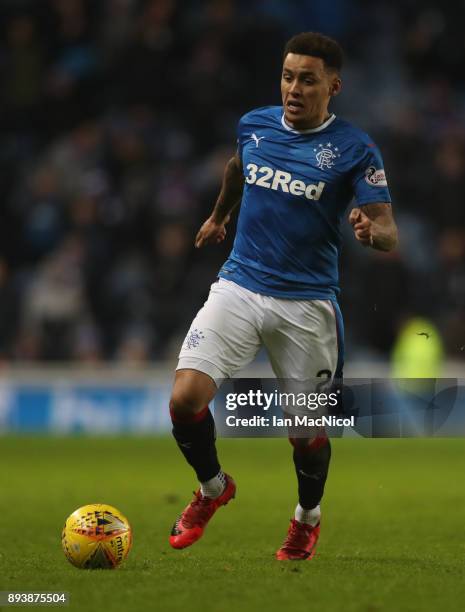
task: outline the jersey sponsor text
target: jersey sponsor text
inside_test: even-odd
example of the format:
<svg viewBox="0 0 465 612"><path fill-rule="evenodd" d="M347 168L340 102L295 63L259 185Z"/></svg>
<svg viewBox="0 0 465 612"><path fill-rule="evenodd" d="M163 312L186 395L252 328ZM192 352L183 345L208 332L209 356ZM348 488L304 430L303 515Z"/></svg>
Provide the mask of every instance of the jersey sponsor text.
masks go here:
<svg viewBox="0 0 465 612"><path fill-rule="evenodd" d="M249 163L246 168L249 172L245 179L248 184L254 184L258 186L277 191L279 189L283 192L298 196L304 195L308 200L319 200L325 186L325 182L319 181L318 184L306 184L304 181L292 178L292 175L288 172L276 169L275 170L267 166L260 167L253 163Z"/></svg>

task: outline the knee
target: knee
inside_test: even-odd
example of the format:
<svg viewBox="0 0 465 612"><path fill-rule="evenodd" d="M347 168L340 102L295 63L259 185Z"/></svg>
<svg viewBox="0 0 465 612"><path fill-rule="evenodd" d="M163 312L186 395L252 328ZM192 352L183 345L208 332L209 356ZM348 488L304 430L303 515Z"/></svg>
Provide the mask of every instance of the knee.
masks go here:
<svg viewBox="0 0 465 612"><path fill-rule="evenodd" d="M216 391L216 387L214 381L207 375L196 371L186 370L177 372L170 401L170 411L172 415L185 416L194 415L205 409L213 398Z"/></svg>
<svg viewBox="0 0 465 612"><path fill-rule="evenodd" d="M183 390L177 390L173 390L169 405L170 410L170 414L181 415L195 414L205 406L199 406L199 403L193 395Z"/></svg>

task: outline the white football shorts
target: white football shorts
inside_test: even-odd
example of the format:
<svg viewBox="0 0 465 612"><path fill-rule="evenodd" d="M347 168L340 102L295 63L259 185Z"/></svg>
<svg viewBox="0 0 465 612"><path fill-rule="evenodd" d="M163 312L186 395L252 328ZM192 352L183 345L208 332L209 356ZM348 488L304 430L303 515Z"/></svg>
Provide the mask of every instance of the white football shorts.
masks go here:
<svg viewBox="0 0 465 612"><path fill-rule="evenodd" d="M266 348L276 378L305 382L322 376L329 379L340 376L342 371L343 333L342 319L338 306L329 300L318 300L284 299L261 295L242 287L231 281L221 278L212 285L207 300L193 321L180 351L177 369L194 369L209 375L219 385L222 379L230 378L253 360L262 346Z"/></svg>

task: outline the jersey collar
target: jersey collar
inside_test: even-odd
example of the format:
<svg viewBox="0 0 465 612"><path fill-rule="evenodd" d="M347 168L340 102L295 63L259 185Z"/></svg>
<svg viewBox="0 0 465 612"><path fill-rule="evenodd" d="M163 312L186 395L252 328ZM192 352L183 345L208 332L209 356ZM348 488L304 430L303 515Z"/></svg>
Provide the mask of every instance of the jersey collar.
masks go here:
<svg viewBox="0 0 465 612"><path fill-rule="evenodd" d="M318 127L305 130L297 130L291 127L285 122L284 112L281 119L282 124L285 129L294 133L303 134L317 133L323 130L331 124L335 120L336 116L333 112L328 119Z"/></svg>

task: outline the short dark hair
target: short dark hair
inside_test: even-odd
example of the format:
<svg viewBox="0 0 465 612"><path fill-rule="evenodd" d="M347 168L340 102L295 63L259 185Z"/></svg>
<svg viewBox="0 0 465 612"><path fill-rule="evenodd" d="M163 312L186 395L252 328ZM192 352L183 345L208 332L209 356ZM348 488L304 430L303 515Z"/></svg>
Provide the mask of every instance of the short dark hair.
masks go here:
<svg viewBox="0 0 465 612"><path fill-rule="evenodd" d="M316 32L302 32L292 37L285 45L283 60L290 53L302 55L306 55L321 58L324 63L326 68L332 69L340 72L342 68L344 56L343 51L338 42L331 38Z"/></svg>

